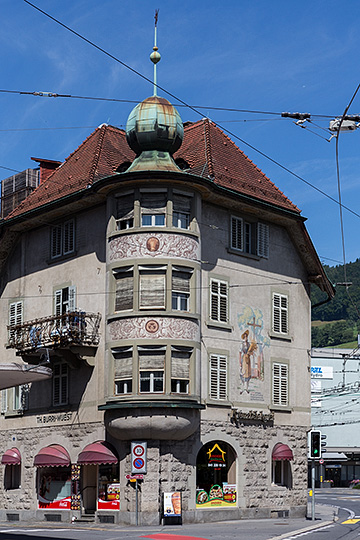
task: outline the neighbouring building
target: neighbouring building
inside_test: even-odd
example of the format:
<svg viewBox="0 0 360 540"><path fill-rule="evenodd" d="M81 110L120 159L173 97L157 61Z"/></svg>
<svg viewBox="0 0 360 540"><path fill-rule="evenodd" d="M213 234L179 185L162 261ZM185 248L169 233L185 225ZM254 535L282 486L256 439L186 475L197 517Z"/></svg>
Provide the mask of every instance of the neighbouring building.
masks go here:
<svg viewBox="0 0 360 540"><path fill-rule="evenodd" d="M360 480L360 444L357 430L360 414L360 351L358 347L354 349L328 348L314 348L311 352L311 421L314 429L319 429L323 435L326 435L326 445L322 450L323 464L316 462L316 482L337 487L348 487L353 480Z"/></svg>
<svg viewBox="0 0 360 540"><path fill-rule="evenodd" d="M304 515L307 501L307 431L310 426L310 284L317 285L331 298L334 294L306 230L300 211L213 122L207 119L183 125L179 114L167 100L153 95L135 107L129 117L126 131L102 124L62 163L39 158L40 185L0 222L1 342L4 346L1 361L49 365L53 379L3 391L0 425L1 474L0 519L72 520L86 515L103 522L157 524L163 516L181 516L184 522ZM145 474L139 491L132 473ZM139 514L135 515L137 495Z"/></svg>

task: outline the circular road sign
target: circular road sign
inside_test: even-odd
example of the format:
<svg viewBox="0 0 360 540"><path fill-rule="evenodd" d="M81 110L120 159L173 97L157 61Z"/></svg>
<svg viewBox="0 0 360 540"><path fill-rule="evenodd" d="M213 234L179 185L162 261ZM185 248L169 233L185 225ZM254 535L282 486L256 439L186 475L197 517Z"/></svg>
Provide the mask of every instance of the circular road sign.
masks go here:
<svg viewBox="0 0 360 540"><path fill-rule="evenodd" d="M141 445L137 445L133 448L133 452L135 456L139 457L143 455L144 453L144 447Z"/></svg>
<svg viewBox="0 0 360 540"><path fill-rule="evenodd" d="M320 459L319 462L320 464L324 464L324 459Z"/></svg>
<svg viewBox="0 0 360 540"><path fill-rule="evenodd" d="M139 458L135 458L133 462L133 465L135 469L142 469L144 467L145 463L144 464L144 459L137 457Z"/></svg>

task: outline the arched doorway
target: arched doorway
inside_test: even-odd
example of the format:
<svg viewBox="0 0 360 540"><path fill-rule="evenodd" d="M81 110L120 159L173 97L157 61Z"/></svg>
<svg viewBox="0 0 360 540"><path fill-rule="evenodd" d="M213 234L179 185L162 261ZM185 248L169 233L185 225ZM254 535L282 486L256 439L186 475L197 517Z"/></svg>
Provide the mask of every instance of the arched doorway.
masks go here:
<svg viewBox="0 0 360 540"><path fill-rule="evenodd" d="M236 455L234 450L228 443L219 440L215 440L207 443L199 450L197 458L196 471L196 508L230 507L235 507L237 499L236 470Z"/></svg>

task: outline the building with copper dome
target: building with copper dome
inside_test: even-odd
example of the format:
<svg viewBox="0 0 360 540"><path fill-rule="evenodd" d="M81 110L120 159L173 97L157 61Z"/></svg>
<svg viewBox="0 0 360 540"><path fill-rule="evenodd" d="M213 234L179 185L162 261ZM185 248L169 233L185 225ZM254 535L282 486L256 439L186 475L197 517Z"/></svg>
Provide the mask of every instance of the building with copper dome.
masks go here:
<svg viewBox="0 0 360 540"><path fill-rule="evenodd" d="M167 100L153 95L135 107L129 116L126 132L103 123L62 163L39 158L40 183L0 221L1 328L2 362L20 361L36 366L45 362L53 371L52 379L3 391L0 423L1 479L1 520L95 520L99 522L157 524L163 519L180 518L185 522L304 515L307 501L307 432L310 422L310 286L318 286L331 298L334 293L307 232L300 211L209 118L183 125L178 112Z"/></svg>

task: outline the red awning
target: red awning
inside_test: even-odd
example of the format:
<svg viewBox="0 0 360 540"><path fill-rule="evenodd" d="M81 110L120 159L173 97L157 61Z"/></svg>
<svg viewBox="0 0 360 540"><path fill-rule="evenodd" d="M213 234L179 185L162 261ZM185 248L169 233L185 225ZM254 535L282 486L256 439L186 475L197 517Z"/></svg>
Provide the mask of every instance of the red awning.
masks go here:
<svg viewBox="0 0 360 540"><path fill-rule="evenodd" d="M114 464L118 463L118 459L107 443L103 441L100 441L93 443L86 446L79 455L77 463L81 465L90 464L94 465L101 464Z"/></svg>
<svg viewBox="0 0 360 540"><path fill-rule="evenodd" d="M289 460L293 460L293 455L292 451L289 447L288 445L281 443L277 443L274 448L272 454L272 460L274 461Z"/></svg>
<svg viewBox="0 0 360 540"><path fill-rule="evenodd" d="M18 449L14 447L12 448L7 450L3 455L1 460L1 464L4 465L20 465L21 463L21 455Z"/></svg>
<svg viewBox="0 0 360 540"><path fill-rule="evenodd" d="M69 466L71 462L70 457L68 453L62 446L57 444L53 444L48 446L41 449L35 457L34 461L34 465L38 467L52 467Z"/></svg>

